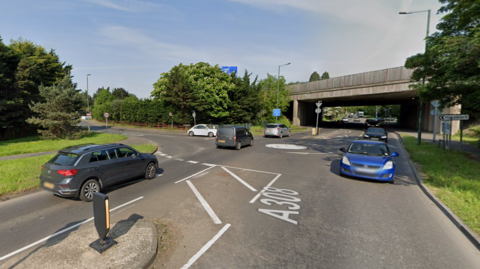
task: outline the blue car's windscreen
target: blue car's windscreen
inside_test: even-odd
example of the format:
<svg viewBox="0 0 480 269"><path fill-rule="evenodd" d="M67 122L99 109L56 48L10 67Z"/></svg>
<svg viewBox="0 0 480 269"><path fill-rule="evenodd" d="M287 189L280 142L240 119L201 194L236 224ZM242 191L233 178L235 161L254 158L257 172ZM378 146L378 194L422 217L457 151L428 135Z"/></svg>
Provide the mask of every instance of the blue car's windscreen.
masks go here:
<svg viewBox="0 0 480 269"><path fill-rule="evenodd" d="M373 156L389 156L390 154L388 149L386 145L382 144L357 143L352 143L349 148L347 152L349 153L366 155Z"/></svg>

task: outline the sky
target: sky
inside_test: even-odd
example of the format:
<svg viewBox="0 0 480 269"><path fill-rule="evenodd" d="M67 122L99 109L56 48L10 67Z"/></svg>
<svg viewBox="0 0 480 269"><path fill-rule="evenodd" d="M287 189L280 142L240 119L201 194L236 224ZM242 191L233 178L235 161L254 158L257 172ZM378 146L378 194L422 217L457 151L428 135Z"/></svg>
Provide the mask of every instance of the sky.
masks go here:
<svg viewBox="0 0 480 269"><path fill-rule="evenodd" d="M260 79L266 78L268 73L277 77L279 65L292 63L279 69L287 82L308 81L314 70L321 75L325 72L334 77L403 66L407 57L424 52L427 23L427 12L399 15L400 11L419 11L431 9L430 34L436 32L436 26L444 14L436 14L441 5L438 0L228 0L17 0L0 0L0 36L7 45L13 40L23 38L43 47L48 51L53 48L62 61L73 66L73 80L81 91L87 90L87 74L91 74L88 78L88 89L91 96L99 87L122 88L140 98L149 98L154 84L164 72L181 63L186 65L202 62L220 66L237 66L240 75L247 71Z"/></svg>

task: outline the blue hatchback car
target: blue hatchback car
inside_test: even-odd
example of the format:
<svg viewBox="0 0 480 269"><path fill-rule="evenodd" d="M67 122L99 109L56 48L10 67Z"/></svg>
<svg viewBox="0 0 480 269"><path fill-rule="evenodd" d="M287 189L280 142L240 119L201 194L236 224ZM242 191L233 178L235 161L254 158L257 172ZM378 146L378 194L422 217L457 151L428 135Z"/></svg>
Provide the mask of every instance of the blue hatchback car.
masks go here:
<svg viewBox="0 0 480 269"><path fill-rule="evenodd" d="M351 143L347 149L341 147L340 149L344 154L340 163L340 170L339 172L341 176L349 176L380 181L384 181L393 183L395 175L395 163L392 158L400 155L396 152L391 153L387 144L383 142L363 140L356 140Z"/></svg>

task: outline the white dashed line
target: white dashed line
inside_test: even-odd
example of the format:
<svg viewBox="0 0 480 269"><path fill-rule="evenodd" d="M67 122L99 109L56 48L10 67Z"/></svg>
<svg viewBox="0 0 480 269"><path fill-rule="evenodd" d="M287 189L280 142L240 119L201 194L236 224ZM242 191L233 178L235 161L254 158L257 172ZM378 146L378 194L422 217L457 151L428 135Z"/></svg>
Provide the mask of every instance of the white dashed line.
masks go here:
<svg viewBox="0 0 480 269"><path fill-rule="evenodd" d="M178 158L174 160L180 161L183 161L183 159Z"/></svg>
<svg viewBox="0 0 480 269"><path fill-rule="evenodd" d="M199 162L195 161L187 161L188 163L197 164Z"/></svg>
<svg viewBox="0 0 480 269"><path fill-rule="evenodd" d="M196 176L214 167L210 167L208 168L203 170L197 173L185 178L180 180L174 183L176 184L183 181Z"/></svg>
<svg viewBox="0 0 480 269"><path fill-rule="evenodd" d="M209 205L203 197L189 180L186 181L186 182L195 194L203 206L214 222L216 224L221 224L221 222L217 216Z"/></svg>
<svg viewBox="0 0 480 269"><path fill-rule="evenodd" d="M241 178L234 174L230 171L224 167L222 167L222 169L229 173L231 175L241 183L245 185L246 187L255 192L257 191L257 190L241 179Z"/></svg>
<svg viewBox="0 0 480 269"><path fill-rule="evenodd" d="M171 156L164 156L167 158L171 159L173 157Z"/></svg>
<svg viewBox="0 0 480 269"><path fill-rule="evenodd" d="M213 167L218 166L214 164L202 163L202 165Z"/></svg>

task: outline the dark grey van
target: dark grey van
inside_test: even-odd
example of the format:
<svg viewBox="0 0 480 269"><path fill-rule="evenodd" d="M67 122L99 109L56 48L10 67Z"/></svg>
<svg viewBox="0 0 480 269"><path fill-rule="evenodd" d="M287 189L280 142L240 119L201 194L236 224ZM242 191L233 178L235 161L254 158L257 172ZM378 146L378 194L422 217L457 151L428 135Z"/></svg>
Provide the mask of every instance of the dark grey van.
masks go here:
<svg viewBox="0 0 480 269"><path fill-rule="evenodd" d="M242 146L248 145L253 146L254 140L253 136L250 131L246 128L242 126L222 126L218 128L215 143L218 148L225 147L230 147L235 149L240 150Z"/></svg>

